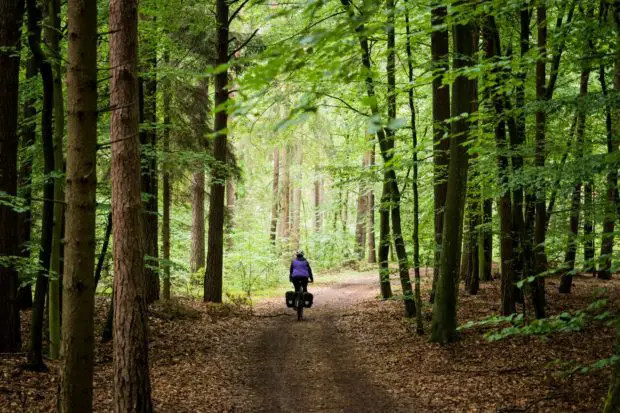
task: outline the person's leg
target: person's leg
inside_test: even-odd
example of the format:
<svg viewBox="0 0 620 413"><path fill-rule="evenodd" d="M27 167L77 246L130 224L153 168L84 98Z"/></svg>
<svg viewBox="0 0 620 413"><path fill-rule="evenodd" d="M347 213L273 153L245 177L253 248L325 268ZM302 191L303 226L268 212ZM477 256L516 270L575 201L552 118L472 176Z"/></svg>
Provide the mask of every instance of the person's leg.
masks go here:
<svg viewBox="0 0 620 413"><path fill-rule="evenodd" d="M308 279L306 278L307 279L302 279L301 282L302 287L304 292L308 292L307 285L308 287Z"/></svg>

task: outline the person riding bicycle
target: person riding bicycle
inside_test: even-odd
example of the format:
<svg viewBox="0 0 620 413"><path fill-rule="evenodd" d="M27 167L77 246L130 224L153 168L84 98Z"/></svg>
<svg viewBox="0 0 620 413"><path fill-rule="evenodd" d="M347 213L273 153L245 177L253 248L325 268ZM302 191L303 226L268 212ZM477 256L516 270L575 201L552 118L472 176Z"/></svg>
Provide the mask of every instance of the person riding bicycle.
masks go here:
<svg viewBox="0 0 620 413"><path fill-rule="evenodd" d="M309 263L305 258L303 250L298 250L295 255L297 256L292 260L290 267L289 280L293 283L296 292L300 286L302 287L304 292L307 292L307 286L309 281L313 283L313 277L312 270Z"/></svg>

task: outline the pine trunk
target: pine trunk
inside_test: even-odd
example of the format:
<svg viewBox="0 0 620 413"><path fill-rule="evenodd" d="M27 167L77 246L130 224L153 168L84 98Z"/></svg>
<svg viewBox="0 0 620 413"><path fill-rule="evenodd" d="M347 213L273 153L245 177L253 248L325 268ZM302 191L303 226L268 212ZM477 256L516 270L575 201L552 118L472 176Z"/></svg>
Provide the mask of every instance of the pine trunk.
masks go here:
<svg viewBox="0 0 620 413"><path fill-rule="evenodd" d="M220 109L215 113L215 137L213 147L213 155L215 162L212 173L210 200L208 244L208 251L205 276L204 301L214 302L218 303L222 301L223 249L224 209L224 184L227 178L227 170L225 169L227 153L227 130L228 116L227 112L228 92L227 88L228 70L223 70L215 75L215 107ZM217 55L216 64L220 66L228 63L229 28L228 24L228 0L216 0L217 37Z"/></svg>
<svg viewBox="0 0 620 413"><path fill-rule="evenodd" d="M0 142L0 192L4 192L9 196L17 196L17 161L18 139L17 135L19 72L20 61L19 54L23 5L23 0L0 0L0 74ZM0 353L19 352L21 347L20 326L19 313L17 303L17 295L19 283L16 268L0 266ZM0 205L0 255L15 256L19 253L18 245L15 241L19 232L17 215L11 207L4 205Z"/></svg>
<svg viewBox="0 0 620 413"><path fill-rule="evenodd" d="M162 293L164 301L171 299L170 243L171 236L170 225L171 193L171 176L169 170L170 165L164 163L163 184L162 192L163 200L162 237L162 251L164 263L163 272L163 289ZM163 137L163 142L164 162L167 162L170 152L170 129L171 117L170 113L171 93L171 88L170 81L166 80L163 99L164 124ZM165 65L169 64L169 55L167 50L164 55Z"/></svg>
<svg viewBox="0 0 620 413"><path fill-rule="evenodd" d="M70 0L68 6L68 73L67 78L68 108L68 139L66 192L67 206L66 210L65 255L63 286L61 386L59 396L59 412L92 412L94 344L94 306L95 290L94 277L96 206L97 120L97 6L95 2L87 3L80 0Z"/></svg>
<svg viewBox="0 0 620 413"><path fill-rule="evenodd" d="M139 123L137 54L137 0L110 0L109 11L111 86L110 103L112 107L110 133L112 152L111 177L112 183L112 207L114 242L114 297L113 344L114 412L152 413L151 390L148 360L146 281L144 275L144 249L141 221L140 142L138 137Z"/></svg>

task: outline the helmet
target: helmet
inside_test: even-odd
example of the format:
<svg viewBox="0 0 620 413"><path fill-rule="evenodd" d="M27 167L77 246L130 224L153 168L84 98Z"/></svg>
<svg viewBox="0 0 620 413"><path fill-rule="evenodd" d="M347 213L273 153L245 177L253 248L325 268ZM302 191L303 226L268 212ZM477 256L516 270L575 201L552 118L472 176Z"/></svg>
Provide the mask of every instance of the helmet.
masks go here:
<svg viewBox="0 0 620 413"><path fill-rule="evenodd" d="M298 250L295 252L296 256L304 256L304 251L300 249L301 250Z"/></svg>

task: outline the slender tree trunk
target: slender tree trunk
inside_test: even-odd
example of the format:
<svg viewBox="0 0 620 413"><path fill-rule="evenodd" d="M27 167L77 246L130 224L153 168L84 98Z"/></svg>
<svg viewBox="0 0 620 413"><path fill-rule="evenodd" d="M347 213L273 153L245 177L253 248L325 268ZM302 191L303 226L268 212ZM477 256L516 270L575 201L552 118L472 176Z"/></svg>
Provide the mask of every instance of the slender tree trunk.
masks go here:
<svg viewBox="0 0 620 413"><path fill-rule="evenodd" d="M40 23L42 19L42 12L38 7L35 0L27 0L28 20L28 39L30 47L39 67L43 84L43 106L41 114L41 129L44 165L43 171L46 178L43 191L44 199L41 232L41 248L39 258L41 269L37 276L31 326L31 341L28 359L29 367L34 370L45 370L42 353L42 342L45 299L47 294L52 241L54 184L50 177L54 169L53 132L52 118L53 102L53 76L51 66L45 57L41 48L41 32Z"/></svg>
<svg viewBox="0 0 620 413"><path fill-rule="evenodd" d="M140 160L137 53L137 2L133 0L110 0L109 12L111 85L110 103L112 107L110 133L112 152L111 176L112 184L112 208L114 243L114 284L113 359L114 395L113 404L115 412L151 413L152 409L148 359L146 283L144 276L144 245L142 241L141 213Z"/></svg>
<svg viewBox="0 0 620 413"><path fill-rule="evenodd" d="M0 74L0 132L0 192L4 192L9 196L17 196L17 160L18 138L17 134L19 73L20 60L19 55L22 17L24 4L22 0L0 0ZM20 351L21 345L19 312L17 304L18 276L16 268L0 266L0 353L16 352ZM0 256L14 256L18 254L18 245L15 241L18 235L18 216L10 206L0 205Z"/></svg>
<svg viewBox="0 0 620 413"><path fill-rule="evenodd" d="M416 324L416 332L421 335L423 332L423 327L421 293L420 256L419 252L420 248L419 235L419 202L418 179L417 137L416 118L416 114L414 100L414 91L412 85L408 90L408 100L410 112L410 122L412 134L413 161L413 179L412 183L413 201L413 218L414 222L413 235L413 261L415 281ZM410 29L409 12L407 8L405 12L406 36L406 42L408 78L410 84L414 85L412 55L410 37Z"/></svg>
<svg viewBox="0 0 620 413"><path fill-rule="evenodd" d="M146 194L146 199L144 203L143 226L143 240L145 244L145 276L147 292L147 304L156 301L159 297L160 284L159 280L158 261L158 184L156 145L157 141L156 122L156 107L157 85L156 71L157 65L156 53L154 45L146 44L148 65L147 69L150 73L140 82L141 106L140 112L141 116L140 122L144 124L144 130L140 132L143 159L142 180L142 192Z"/></svg>
<svg viewBox="0 0 620 413"><path fill-rule="evenodd" d="M459 264L461 256L461 245L464 201L467 182L468 156L464 143L468 138L469 132L469 122L467 118L462 118L452 123L452 142L450 148L450 158L448 172L448 181L447 196L445 205L440 264L440 272L433 309L433 316L431 328L431 341L444 344L453 341L457 338L456 329L456 314L457 286L455 281L458 276ZM471 57L473 53L472 36L472 27L470 23L464 23L456 22L454 28L454 68L459 69L471 65ZM453 85L452 102L451 111L453 115L468 113L472 107L471 103L474 99L475 81L469 79L461 74L455 78Z"/></svg>
<svg viewBox="0 0 620 413"><path fill-rule="evenodd" d="M191 242L190 271L194 273L205 268L205 179L205 174L204 169L201 169L193 173L192 180L192 221Z"/></svg>
<svg viewBox="0 0 620 413"><path fill-rule="evenodd" d="M359 260L363 260L365 255L366 245L366 239L367 231L366 224L368 220L367 217L367 208L368 196L366 190L365 184L361 183L359 187L359 192L357 201L356 222L356 231L355 235L356 243L356 255ZM368 155L365 153L363 157L362 168L364 171L368 165Z"/></svg>
<svg viewBox="0 0 620 413"><path fill-rule="evenodd" d="M215 162L212 173L212 179L210 195L209 227L207 265L205 275L204 301L217 302L222 302L223 245L224 203L224 183L228 174L225 168L227 151L227 114L226 107L228 100L228 93L227 84L228 70L223 70L215 75L215 107L220 109L215 115L215 132L214 149L213 153ZM218 66L228 64L229 29L228 24L228 0L216 0L217 39L217 57L216 62Z"/></svg>
<svg viewBox="0 0 620 413"><path fill-rule="evenodd" d="M613 370L612 377L607 396L604 404L603 413L616 413L620 412L620 364L615 364ZM613 15L616 28L616 44L614 68L614 88L616 92L620 91L620 1L615 0L613 6ZM608 136L608 152L609 146L613 146L616 151L615 145L620 134L620 104L616 100L609 109L610 115L610 126L613 139ZM620 354L620 327L616 322L616 332L615 355ZM613 178L617 179L617 174L612 175L611 170L608 174L608 192ZM610 242L611 246L609 247L610 253L613 248L613 237ZM611 214L606 214L608 220L611 220ZM609 229L614 225L612 224L605 229ZM600 72L604 76L604 70ZM617 182L613 182L615 187ZM612 233L613 230L606 233Z"/></svg>
<svg viewBox="0 0 620 413"><path fill-rule="evenodd" d="M388 299L392 297L392 293L390 281L389 258L390 242L389 201L389 189L387 183L384 182L383 187L380 204L380 230L378 254L379 265L380 285L381 295L384 300Z"/></svg>
<svg viewBox="0 0 620 413"><path fill-rule="evenodd" d="M321 210L322 196L322 187L320 179L316 179L314 183L314 230L317 234L321 231L322 227L322 214Z"/></svg>
<svg viewBox="0 0 620 413"><path fill-rule="evenodd" d="M368 226L367 224L368 232L367 236L368 250L368 262L372 264L376 263L377 259L375 233L375 193L372 186L368 192L368 208L367 206L368 214ZM375 164L375 146L374 143L369 155L369 167L374 170Z"/></svg>
<svg viewBox="0 0 620 413"><path fill-rule="evenodd" d="M618 173L613 161L609 167L607 175L607 201L605 207L605 213L603 221L603 231L601 245L601 266L597 273L598 277L606 280L611 278L611 268L614 243L614 234L616 215ZM607 105L606 112L607 148L609 156L613 159L614 155L618 149L618 141L620 134L620 105ZM614 88L616 92L620 92L620 46L616 52L614 74ZM599 71L599 78L604 96L608 96L604 67L602 64ZM616 2L615 18L620 19L618 15L620 9L620 5ZM617 21L617 25L620 29L620 21ZM620 33L618 37L620 42Z"/></svg>
<svg viewBox="0 0 620 413"><path fill-rule="evenodd" d="M68 142L66 186L67 192L65 259L63 285L62 355L61 382L59 397L59 412L92 412L94 344L94 306L95 290L94 277L96 206L97 120L97 2L86 3L80 0L69 0L68 7L69 42L67 87L68 97Z"/></svg>
<svg viewBox="0 0 620 413"><path fill-rule="evenodd" d="M295 149L296 164L298 169L296 175L295 183L292 187L292 199L293 203L292 218L291 245L292 250L298 250L300 245L301 210L301 192L302 172L303 159L302 144L300 141Z"/></svg>
<svg viewBox="0 0 620 413"><path fill-rule="evenodd" d="M279 149L275 148L273 154L273 167L272 190L272 209L271 216L270 239L271 243L275 246L277 234L278 215L279 209L279 171L280 167L279 156ZM316 190L316 183L315 185L315 192ZM318 218L318 212L317 215Z"/></svg>
<svg viewBox="0 0 620 413"><path fill-rule="evenodd" d="M53 146L55 174L54 183L54 201L52 242L48 301L49 341L49 358L58 359L60 351L61 326L60 319L61 295L60 282L63 275L61 271L60 260L63 244L62 237L64 222L63 218L64 214L64 150L63 146L64 128L64 101L63 97L60 46L60 0L49 0L48 5L49 22L45 30L45 36L48 47L52 54L53 88L53 117L54 121L53 130Z"/></svg>
<svg viewBox="0 0 620 413"><path fill-rule="evenodd" d="M169 170L170 165L165 163L163 177L163 209L162 232L162 250L163 258L165 262L163 270L163 299L168 301L171 297L170 244L171 235L170 224L171 194L171 178ZM171 117L170 113L171 93L171 86L170 82L167 78L164 85L163 100L164 124L163 139L164 162L168 161L170 150L170 131ZM169 54L166 49L164 56L164 61L167 66L169 63Z"/></svg>
<svg viewBox="0 0 620 413"><path fill-rule="evenodd" d="M109 243L110 238L112 230L112 216L110 211L107 217L106 227L103 241L101 249L97 263L95 271L94 284L94 291L96 292L97 287L100 280L107 254Z"/></svg>
<svg viewBox="0 0 620 413"><path fill-rule="evenodd" d="M235 191L235 183L232 176L227 179L226 184L226 224L227 242L227 246L229 249L233 247L233 241L232 237L235 202L236 198Z"/></svg>
<svg viewBox="0 0 620 413"><path fill-rule="evenodd" d="M514 264L515 259L514 224L515 213L512 209L511 192L505 189L498 199L498 210L500 217L500 257L501 279L501 307L500 311L502 315L510 315L516 311L516 294L515 286L516 276ZM498 171L500 188L508 188L509 171L508 144L506 137L506 123L503 117L506 104L504 96L500 89L504 77L500 76L499 81L491 86L486 92L492 102L495 117L500 119L495 125L495 137L498 156ZM488 16L483 33L485 48L485 57L494 64L502 57L499 33L494 16ZM484 214L490 214L489 208L483 206ZM490 267L487 276L490 280ZM484 245L484 253L488 252ZM493 71L497 73L498 69Z"/></svg>
<svg viewBox="0 0 620 413"><path fill-rule="evenodd" d="M281 204L279 224L280 226L280 237L282 246L286 246L286 241L289 237L290 223L289 219L290 215L290 147L287 145L282 151L282 184L280 190L280 196Z"/></svg>
<svg viewBox="0 0 620 413"><path fill-rule="evenodd" d="M547 268L547 260L545 250L546 226L546 206L545 195L546 185L542 184L536 190L534 238L534 258L536 275L543 273ZM547 39L547 10L546 5L540 4L537 9L538 42L539 58L536 64L536 97L541 107L547 99L546 81ZM535 150L535 165L541 176L545 165L546 139L546 116L545 107L536 111ZM538 277L533 283L533 301L537 318L545 318L545 281L543 277Z"/></svg>
<svg viewBox="0 0 620 413"><path fill-rule="evenodd" d="M560 293L571 293L573 273L578 245L577 241L579 225L581 198L581 190L582 182L580 181L575 184L572 192L569 225L567 248L564 261L565 272L562 275L559 290ZM577 122L577 152L576 157L578 162L581 162L583 158L586 121L586 113L582 110L578 110L580 111ZM583 101L587 96L590 71L588 67L584 67L581 74L580 85L580 97Z"/></svg>
<svg viewBox="0 0 620 413"><path fill-rule="evenodd" d="M450 126L445 122L450 118L450 89L448 85L443 85L443 76L449 69L448 55L449 51L449 32L444 26L448 8L435 0L431 0L431 21L433 28L431 35L431 55L434 74L432 89L433 137L433 163L434 167L433 174L434 198L434 228L435 248L433 274L433 283L430 302L434 301L436 286L439 275L439 267L443 227L443 213L445 205L447 192L447 172L449 156L450 141L447 137Z"/></svg>
<svg viewBox="0 0 620 413"><path fill-rule="evenodd" d="M29 97L24 100L21 140L21 153L20 166L18 176L18 194L24 201L26 210L19 214L18 234L19 240L18 244L20 256L29 259L31 255L30 248L32 221L32 213L31 209L32 199L32 151L36 136L36 117L35 98ZM32 308L33 304L32 297L32 287L30 282L26 285L19 288L17 299L19 309L23 309ZM38 67L34 57L31 56L26 63L26 78L27 82L32 81L38 74ZM20 278L27 278L23 276Z"/></svg>
<svg viewBox="0 0 620 413"><path fill-rule="evenodd" d="M385 130L385 150L382 150L386 170L384 178L390 187L390 204L394 247L398 258L399 276L404 297L405 315L412 318L415 314L415 302L409 274L409 263L401 227L400 203L401 199L397 179L392 162L395 137L395 131L388 126ZM386 5L388 17L387 28L387 47L388 51L386 68L387 74L387 90L388 124L396 119L397 98L396 93L396 77L395 66L396 62L395 45L395 0L387 0Z"/></svg>
<svg viewBox="0 0 620 413"><path fill-rule="evenodd" d="M493 234L490 228L492 225L492 199L489 198L482 201L482 213L481 217L482 221L483 229L479 231L479 239L478 243L479 249L478 253L479 257L479 272L480 280L485 281L492 281L492 276L493 238Z"/></svg>

